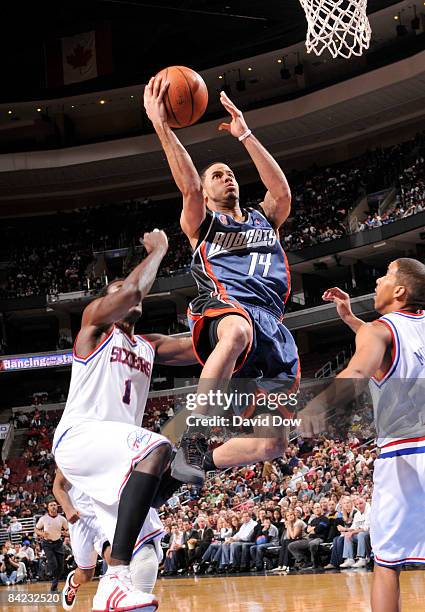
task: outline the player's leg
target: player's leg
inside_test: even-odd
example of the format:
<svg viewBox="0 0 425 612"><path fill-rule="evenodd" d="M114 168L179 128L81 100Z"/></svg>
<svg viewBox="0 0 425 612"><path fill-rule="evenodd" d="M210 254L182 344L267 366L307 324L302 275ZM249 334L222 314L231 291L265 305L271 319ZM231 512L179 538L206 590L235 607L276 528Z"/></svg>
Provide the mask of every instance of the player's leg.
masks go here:
<svg viewBox="0 0 425 612"><path fill-rule="evenodd" d="M154 612L157 608L157 601L152 595L138 589L132 581L134 574L131 570L130 562L137 538L156 495L162 473L168 466L171 455L171 446L167 444L162 444L156 448L144 459L139 462L131 473L121 493L117 510L113 514L117 518L111 553L108 559L108 568L99 583L98 588L93 600L92 612L103 612L111 604L116 612L133 609L143 608L145 612ZM96 514L98 514L99 504L95 502ZM108 527L105 532L111 532ZM104 523L100 520L102 527Z"/></svg>
<svg viewBox="0 0 425 612"><path fill-rule="evenodd" d="M85 569L78 567L69 573L66 579L64 587L62 591L62 607L66 610L72 610L75 604L78 590L80 585L91 581L95 572L95 567Z"/></svg>
<svg viewBox="0 0 425 612"><path fill-rule="evenodd" d="M98 612L103 611L112 597L115 611L143 607L145 612L153 612L157 607L157 601L152 595L136 590L131 582L129 564L135 542L155 496L160 478L168 463L171 455L171 446L164 436L121 422L82 422L71 429L56 448L55 455L57 463L70 483L91 498L96 515L107 539L116 543L118 554L114 554L106 573L99 582L98 588L93 600L93 611Z"/></svg>
<svg viewBox="0 0 425 612"><path fill-rule="evenodd" d="M252 325L247 319L240 315L228 315L211 322L210 327L210 334L216 335L217 341L204 366L198 384L198 393L207 393L211 390L215 390L210 381L221 380L229 381L235 369L238 358L249 346L252 341ZM205 408L200 406L195 410L201 414L208 414L208 406Z"/></svg>
<svg viewBox="0 0 425 612"><path fill-rule="evenodd" d="M203 330L197 336L196 325L193 331L194 343L198 352L205 361L198 383L197 392L198 404L191 415L193 420L198 416L203 417L208 414L219 414L223 411L222 394L226 392L233 373L244 361L250 349L253 338L253 329L249 315L241 308L236 314L228 313L213 317L203 316ZM207 445L204 427L186 430L172 464L172 477L183 482L194 482L194 477L198 472L201 485L205 475L203 463ZM204 406L199 398L208 398L208 403ZM168 436L168 431L164 428L164 433ZM188 415L183 413L184 418Z"/></svg>
<svg viewBox="0 0 425 612"><path fill-rule="evenodd" d="M283 434L281 438L266 438L246 437L234 438L226 442L212 451L207 452L204 462L205 471L210 471L216 469L222 469L230 467L247 465L249 463L255 463L261 461L270 461L278 457L282 457L286 449L287 442Z"/></svg>
<svg viewBox="0 0 425 612"><path fill-rule="evenodd" d="M139 590L149 593L152 593L154 588L158 572L159 563L157 553L153 544L148 542L132 559L130 565L131 576L133 585Z"/></svg>
<svg viewBox="0 0 425 612"><path fill-rule="evenodd" d="M96 551L94 544L98 535L98 526L94 510L92 516L88 515L89 500L84 508L86 514L82 516L74 523L69 523L69 530L73 555L77 568L68 573L62 593L62 605L65 610L70 610L74 607L80 585L91 581L94 576L98 554L102 553L102 546Z"/></svg>
<svg viewBox="0 0 425 612"><path fill-rule="evenodd" d="M198 382L197 393L198 397L208 397L210 401L207 405L199 402L193 412L193 416L199 415L204 416L222 408L220 403L218 391L225 392L236 368L239 357L244 358L252 342L253 335L252 324L249 319L249 315L235 314L226 314L213 318L209 317L205 318L203 337L199 339L199 344L205 344L201 350L210 352L205 362Z"/></svg>
<svg viewBox="0 0 425 612"><path fill-rule="evenodd" d="M149 512L157 493L161 478L169 464L172 452L171 446L167 444L162 444L155 449L144 459L138 463L130 475L123 489L120 497L116 527L112 547L109 569L113 571L116 566L128 566L130 562L137 537Z"/></svg>
<svg viewBox="0 0 425 612"><path fill-rule="evenodd" d="M251 318L253 334L253 353L247 365L238 373L238 377L242 376L252 382L261 380L262 392L265 398L272 392L276 396L278 391L282 399L288 398L291 393L297 392L300 375L298 353L293 337L281 322L269 314L259 310L246 307ZM269 421L269 427L254 427L254 435L250 437L235 437L205 455L204 466L205 471L236 466L258 461L271 460L284 454L287 442L287 432L283 426L273 426L273 421ZM283 411L285 418L290 416L290 410L294 406L288 405L277 406L278 413ZM242 416L248 411L242 407L233 407L235 411ZM269 418L273 413L267 407L263 409ZM253 415L257 413L255 409Z"/></svg>
<svg viewBox="0 0 425 612"><path fill-rule="evenodd" d="M373 577L371 597L371 602L372 612L401 612L399 574L399 570L375 564L374 568Z"/></svg>
<svg viewBox="0 0 425 612"><path fill-rule="evenodd" d="M159 564L158 557L155 546L152 542L148 542L134 555L130 563L130 570L132 583L136 589L148 593L152 593L157 577ZM104 550L103 557L108 565L109 565L111 557L111 547L108 545Z"/></svg>

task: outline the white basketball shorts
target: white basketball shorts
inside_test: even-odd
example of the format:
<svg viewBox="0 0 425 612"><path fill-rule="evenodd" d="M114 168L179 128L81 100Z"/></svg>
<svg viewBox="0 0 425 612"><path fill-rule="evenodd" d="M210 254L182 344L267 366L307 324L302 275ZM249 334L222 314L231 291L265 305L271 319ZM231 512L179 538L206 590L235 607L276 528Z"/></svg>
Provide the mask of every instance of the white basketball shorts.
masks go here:
<svg viewBox="0 0 425 612"><path fill-rule="evenodd" d="M425 499L425 440L411 438L411 440L389 442L381 448L380 455L374 465L374 489L372 498L371 521L370 531L372 548L376 563L386 567L400 567L406 564L425 564L425 523L424 519Z"/></svg>
<svg viewBox="0 0 425 612"><path fill-rule="evenodd" d="M68 430L60 437L53 450L56 462L67 480L79 491L91 498L96 516L107 539L112 543L115 531L120 495L135 466L161 444L171 444L165 437L140 427L124 423L105 421L87 421L74 426ZM143 545L144 541L137 541L136 547Z"/></svg>

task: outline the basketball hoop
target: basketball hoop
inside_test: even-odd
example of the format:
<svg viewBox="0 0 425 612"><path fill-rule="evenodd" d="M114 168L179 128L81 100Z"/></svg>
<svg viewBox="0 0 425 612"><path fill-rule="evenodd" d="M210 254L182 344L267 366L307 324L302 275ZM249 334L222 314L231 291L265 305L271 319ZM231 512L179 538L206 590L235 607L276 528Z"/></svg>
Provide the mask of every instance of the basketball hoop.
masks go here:
<svg viewBox="0 0 425 612"><path fill-rule="evenodd" d="M366 14L367 6L367 0L299 0L305 12L308 25L306 44L308 54L313 51L316 55L320 56L324 50L328 48L333 58L340 56L349 59L352 55L361 56L364 50L369 48L371 33L371 28Z"/></svg>

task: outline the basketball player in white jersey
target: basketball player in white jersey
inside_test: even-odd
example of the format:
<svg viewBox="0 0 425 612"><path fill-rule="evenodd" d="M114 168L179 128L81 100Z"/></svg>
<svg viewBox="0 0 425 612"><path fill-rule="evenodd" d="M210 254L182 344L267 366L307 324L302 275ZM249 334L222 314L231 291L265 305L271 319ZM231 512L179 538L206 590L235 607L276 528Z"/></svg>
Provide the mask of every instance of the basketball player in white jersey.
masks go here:
<svg viewBox="0 0 425 612"><path fill-rule="evenodd" d="M130 274L125 280L111 283L107 288L104 296L94 300L84 310L81 329L75 341L70 388L65 409L54 436L53 451L57 465L69 483L91 498L95 514L108 541L113 544L107 572L101 580L93 601L93 612L120 612L125 610L143 608L145 612L154 612L158 604L154 596L135 589L131 581L129 565L137 538L160 488L160 481L170 462L172 451L169 441L162 436L137 426L142 421L154 359L158 362L171 365L195 363L190 338L179 339L155 334L146 337L134 336L134 326L141 314L142 301L149 291L168 246L167 238L164 232L157 230L144 235L144 244L148 255Z"/></svg>
<svg viewBox="0 0 425 612"><path fill-rule="evenodd" d="M401 612L399 577L400 570L404 564L425 564L425 392L425 265L414 259L400 258L390 263L386 275L376 281L375 308L382 316L372 323L366 323L352 314L348 295L336 287L324 292L323 298L336 304L339 315L356 334L356 351L346 368L338 375L337 379L352 379L355 384L349 389L342 384L334 385L312 401L306 409L307 423L310 418L314 433L320 430L317 420L323 424L326 410L331 398L333 406L362 391L368 382L373 400L375 421L378 435L377 442L381 452L374 465L374 488L372 500L371 541L375 562L371 601L373 612Z"/></svg>
<svg viewBox="0 0 425 612"><path fill-rule="evenodd" d="M110 545L99 524L90 498L70 485L58 468L53 485L53 493L57 501L61 506L68 522L73 554L77 568L69 572L62 593L62 605L65 610L70 610L74 607L79 586L84 583L91 581L94 575L98 556L101 556L108 564L110 559ZM144 592L151 593L156 581L159 564L162 560L163 554L160 543L164 533L163 526L155 509L151 508L140 533L130 561L130 571L133 585Z"/></svg>

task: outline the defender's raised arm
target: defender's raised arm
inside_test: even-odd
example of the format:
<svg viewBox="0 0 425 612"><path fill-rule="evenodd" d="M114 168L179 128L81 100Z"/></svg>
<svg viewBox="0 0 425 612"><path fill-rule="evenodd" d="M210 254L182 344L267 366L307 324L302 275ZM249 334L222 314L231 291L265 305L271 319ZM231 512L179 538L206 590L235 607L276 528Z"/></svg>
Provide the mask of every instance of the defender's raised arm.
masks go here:
<svg viewBox="0 0 425 612"><path fill-rule="evenodd" d="M83 313L82 327L89 326L105 328L124 317L132 307L136 307L147 295L155 279L160 264L168 249L168 242L166 234L162 231L155 231L144 234L143 243L148 255L129 275L116 290L90 303Z"/></svg>

